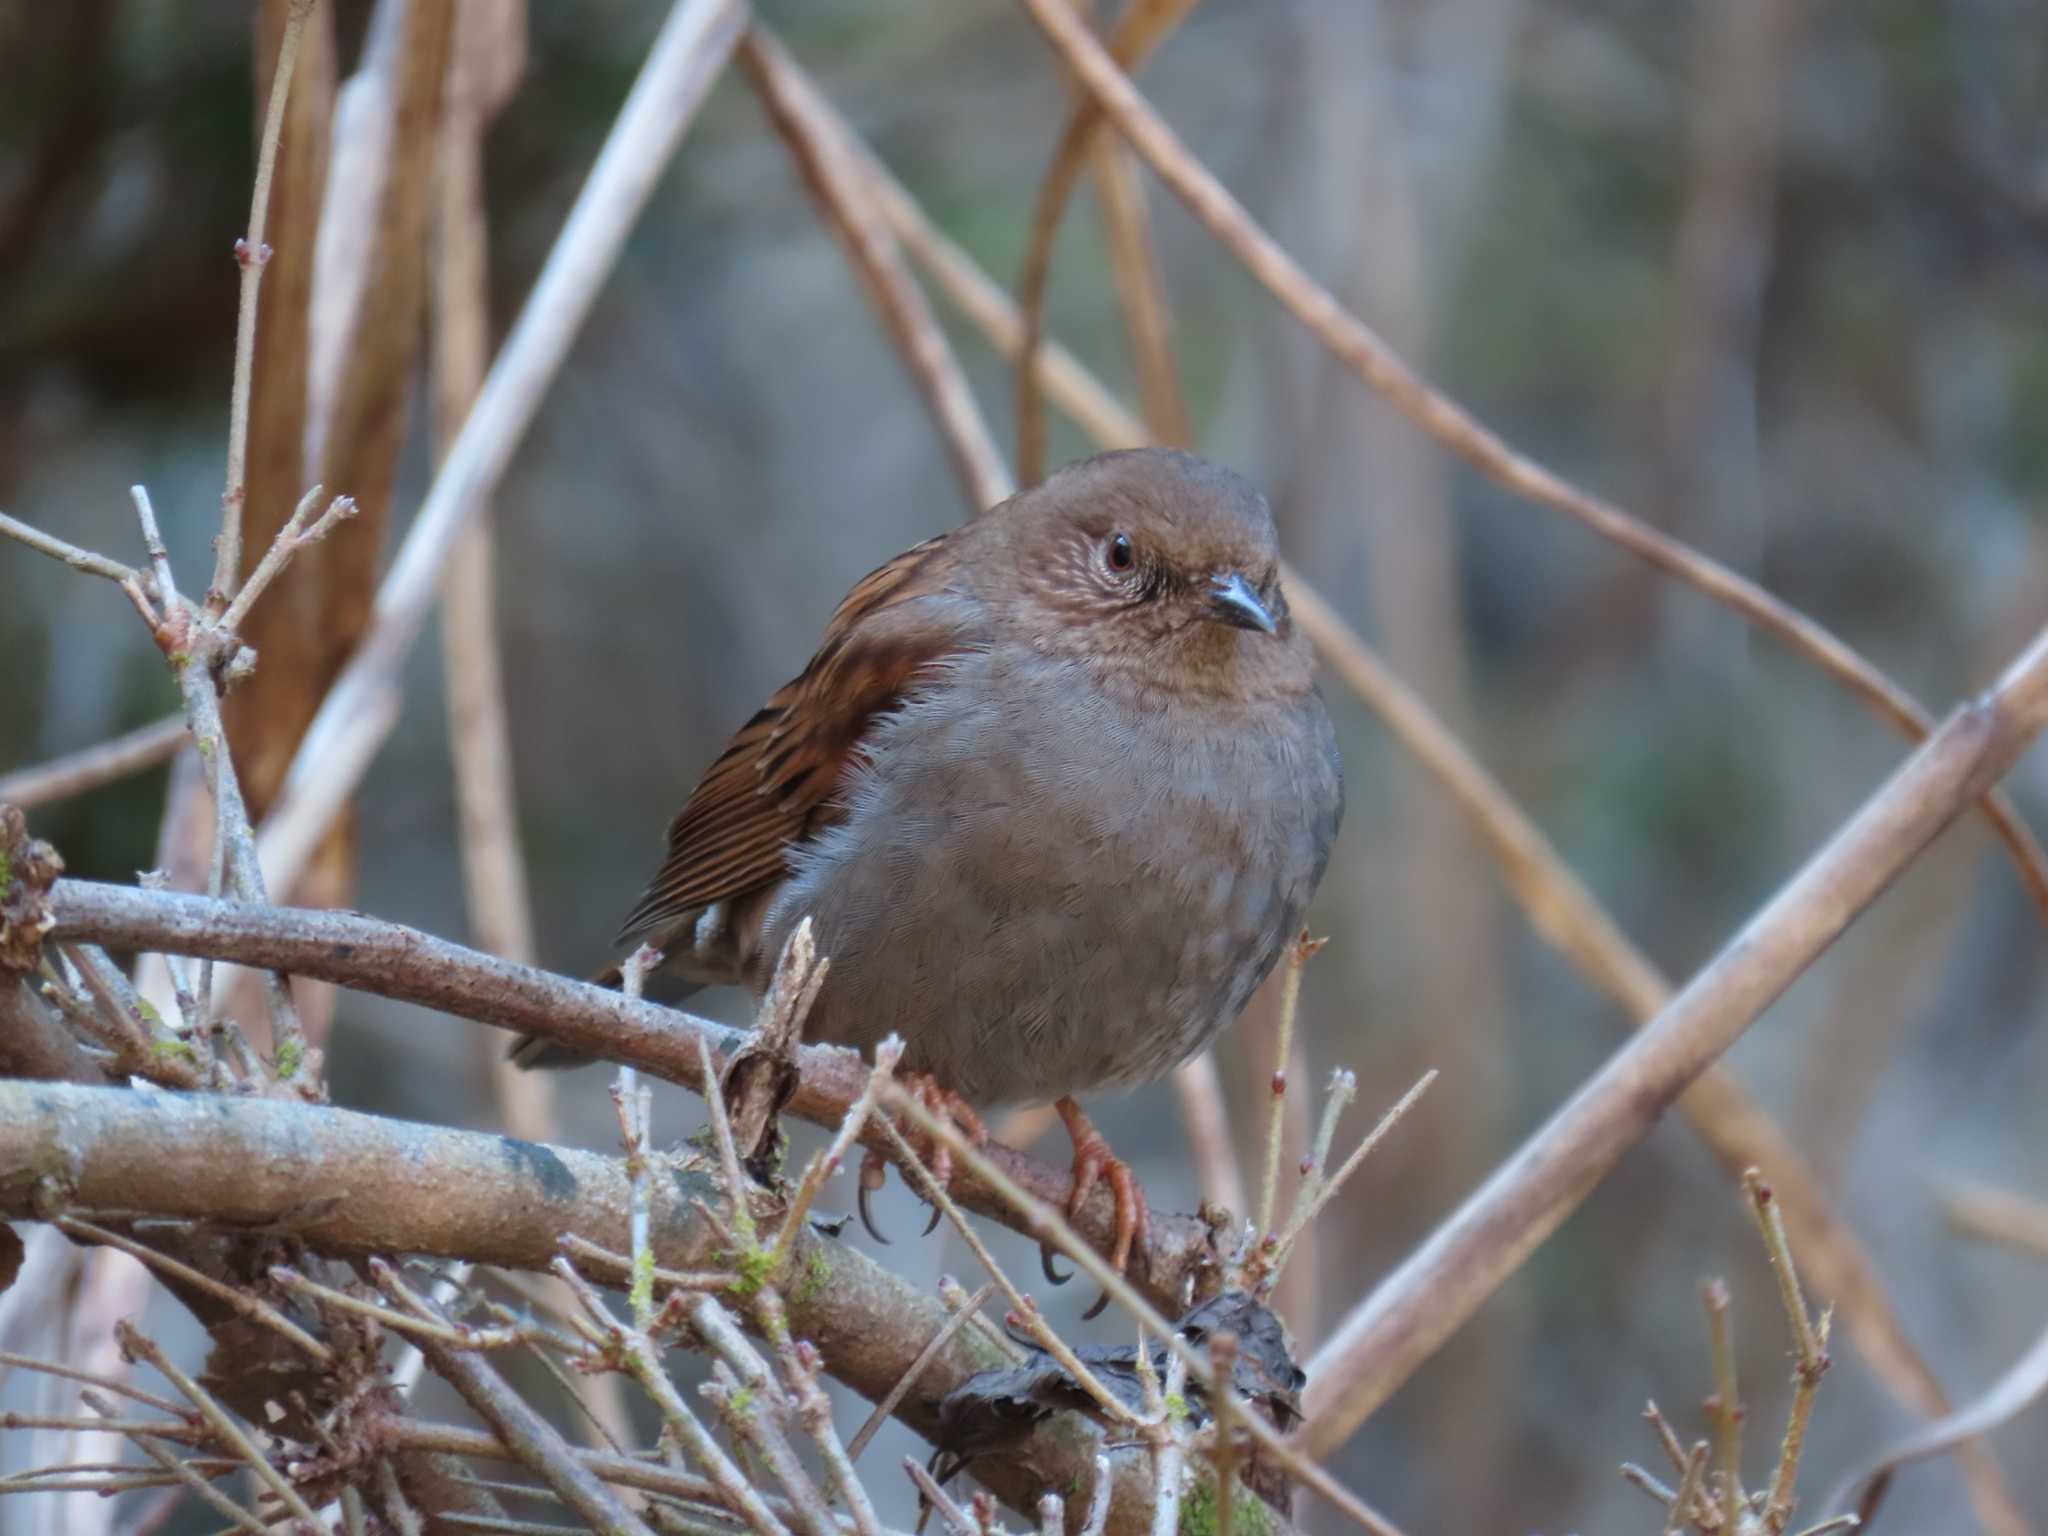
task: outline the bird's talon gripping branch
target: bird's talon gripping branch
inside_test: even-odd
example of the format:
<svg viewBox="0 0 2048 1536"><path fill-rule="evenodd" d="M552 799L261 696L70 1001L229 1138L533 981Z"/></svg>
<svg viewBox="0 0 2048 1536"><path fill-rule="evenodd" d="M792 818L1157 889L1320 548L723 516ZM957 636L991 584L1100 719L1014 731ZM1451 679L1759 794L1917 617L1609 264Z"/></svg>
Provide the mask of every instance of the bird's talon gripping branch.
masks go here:
<svg viewBox="0 0 2048 1536"><path fill-rule="evenodd" d="M989 1134L981 1117L965 1099L941 1086L927 1073L904 1073L899 1080L906 1091L918 1099L933 1116L952 1122L977 1148L987 1142ZM873 1220L869 1201L873 1192L881 1188L886 1176L887 1162L880 1152L870 1149L864 1156L860 1172L858 1207L863 1225L875 1240L887 1246L888 1242ZM916 1129L908 1127L904 1133L939 1189L949 1189L954 1168L952 1155L947 1145ZM934 1201L932 1215L922 1235L935 1231L943 1212Z"/></svg>
<svg viewBox="0 0 2048 1536"><path fill-rule="evenodd" d="M1120 1273L1126 1272L1134 1246L1142 1258L1149 1219L1148 1204L1131 1166L1117 1158L1074 1099L1065 1096L1055 1102L1055 1109L1065 1125L1073 1145L1072 1185L1066 1209L1070 1219L1077 1217L1098 1182L1107 1182L1114 1196L1115 1224L1110 1263ZM1100 1311L1101 1301L1090 1312Z"/></svg>

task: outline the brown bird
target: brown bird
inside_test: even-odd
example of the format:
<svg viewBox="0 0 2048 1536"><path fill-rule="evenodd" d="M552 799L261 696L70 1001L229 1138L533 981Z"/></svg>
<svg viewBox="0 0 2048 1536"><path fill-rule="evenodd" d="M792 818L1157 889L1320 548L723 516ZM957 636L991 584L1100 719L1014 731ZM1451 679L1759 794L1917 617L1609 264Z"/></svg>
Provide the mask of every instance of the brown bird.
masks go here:
<svg viewBox="0 0 2048 1536"><path fill-rule="evenodd" d="M1122 1268L1145 1220L1142 1194L1072 1096L1159 1079L1236 1019L1297 929L1323 872L1343 809L1339 756L1306 641L1291 622L1278 577L1275 531L1265 499L1240 476L1183 452L1142 448L1092 457L881 566L842 601L812 662L739 731L670 826L666 856L618 938L663 951L662 971L687 987L739 983L762 995L793 927L807 914L830 970L804 1028L810 1039L868 1049L895 1032L916 1090L979 1138L978 1108L1053 1100L1075 1144L1071 1210L1105 1177L1116 1193L1115 1263ZM555 1064L563 1053L530 1039L514 1053L529 1065Z"/></svg>

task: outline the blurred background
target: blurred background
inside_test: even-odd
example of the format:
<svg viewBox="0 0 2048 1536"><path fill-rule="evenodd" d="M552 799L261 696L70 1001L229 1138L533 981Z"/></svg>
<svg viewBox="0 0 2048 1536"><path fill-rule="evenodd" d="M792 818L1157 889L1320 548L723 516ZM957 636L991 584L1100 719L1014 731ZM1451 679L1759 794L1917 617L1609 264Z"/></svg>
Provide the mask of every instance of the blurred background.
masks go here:
<svg viewBox="0 0 2048 1536"><path fill-rule="evenodd" d="M1539 460L1753 577L1840 633L1937 711L1985 683L2048 611L2048 25L2026 2L1654 5L1608 0L1208 0L1147 67L1145 89L1193 150L1308 268L1452 395ZM861 573L964 514L942 447L843 257L741 77L727 77L689 133L497 497L495 563L516 795L542 964L591 970L653 865L666 821L731 731L805 659L835 601ZM1156 185L1149 188L1196 445L1268 487L1289 557L1447 718L1668 976L1687 977L1904 755L1903 743L1819 675L1698 596L1451 460L1335 364ZM82 544L138 559L126 486L149 484L179 566L196 583L217 525L238 278L227 248L245 221L253 156L250 6L0 2L0 508ZM1959 1400L1989 1385L2048 1319L2048 1267L1952 1231L1942 1192L1964 1178L2048 1194L2048 1052L2041 925L1979 824L1956 828L1740 1043L1731 1065L1805 1153L1871 1248L1916 1341ZM1766 1266L1731 1182L1674 1116L1336 1459L1342 1476L1411 1531L1646 1531L1655 1512L1613 1469L1655 1451L1637 1416L1652 1395L1695 1433L1709 1382L1699 1282L1730 1282L1759 1458L1789 1398L1787 1340ZM1305 1357L1347 1307L1613 1050L1626 1021L1534 936L1446 801L1334 680L1350 810L1312 925L1332 941L1306 975L1301 1017L1312 1082L1350 1066L1362 1085L1349 1136L1432 1065L1444 1078L1342 1200L1288 1315ZM1068 96L1057 64L1019 8L992 0L785 0L759 9L941 227L1009 284ZM649 0L534 6L525 72L484 143L493 340L514 316L666 8ZM175 707L167 673L118 592L0 543L0 772L84 746ZM457 938L468 936L439 651L415 657L403 720L357 799L352 906ZM331 1083L338 1103L459 1125L504 1123L478 1030L350 995L335 1013ZM1094 204L1083 188L1052 269L1050 331L1134 402L1124 328ZM124 880L155 862L162 768L32 815L79 876ZM1807 1463L1813 1497L1910 1420L1839 1341ZM1098 1105L1097 1120L1167 1209L1198 1202L1171 1089ZM1266 998L1218 1052L1238 1141L1249 1159L1264 1113ZM1959 1478L1945 1461L1903 1474L1886 1517L1898 1531L1970 1529ZM979 1277L892 1183L887 1258L913 1275ZM2021 1506L2048 1527L2040 1409L1994 1441ZM1012 439L1009 371L935 299L1004 448ZM423 384L408 405L386 549L426 486L430 404ZM562 1137L614 1145L605 1073L558 1084ZM2023 814L2044 825L2048 778L2038 751L2010 782ZM370 24L363 0L337 0L333 35L345 71ZM656 1107L667 1137L695 1129L701 1107L677 1093ZM1090 446L1055 417L1055 463ZM892 1429L875 1462L919 1446Z"/></svg>

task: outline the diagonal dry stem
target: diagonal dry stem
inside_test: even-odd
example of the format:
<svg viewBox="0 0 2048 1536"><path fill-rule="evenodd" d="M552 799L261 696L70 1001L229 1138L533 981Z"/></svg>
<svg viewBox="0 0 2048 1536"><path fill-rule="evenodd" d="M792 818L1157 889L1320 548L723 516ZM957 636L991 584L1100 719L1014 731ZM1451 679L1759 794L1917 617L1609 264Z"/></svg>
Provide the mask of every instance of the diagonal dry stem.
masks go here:
<svg viewBox="0 0 2048 1536"><path fill-rule="evenodd" d="M1021 335L1015 358L1019 478L1028 485L1042 478L1046 466L1045 425L1037 362L1042 346L1044 306L1054 244L1062 217L1082 171L1102 142L1103 112L1095 93L1082 89L1068 115L1039 191L1016 295ZM1122 10L1106 44L1109 54L1125 72L1133 71L1192 8L1194 0L1134 0ZM1149 265L1126 253L1117 265L1121 281L1129 281L1133 269L1150 277ZM1162 424L1152 394L1161 387L1156 381L1145 390L1154 431ZM1138 344L1141 382L1158 360L1147 363L1148 344ZM1113 233L1119 229L1114 202L1105 207ZM1126 305L1134 328L1146 323L1137 310ZM1113 145L1114 162L1124 162L1124 147ZM1120 173L1113 171L1098 181L1098 186ZM1130 238L1112 241L1118 249Z"/></svg>
<svg viewBox="0 0 2048 1536"><path fill-rule="evenodd" d="M271 885L287 890L304 868L397 719L399 671L424 627L458 540L501 475L670 155L724 66L745 19L739 0L677 0L541 273L379 589L369 630L301 740L279 798L266 822L260 852Z"/></svg>
<svg viewBox="0 0 2048 1536"><path fill-rule="evenodd" d="M188 738L184 717L176 714L50 761L0 774L0 803L14 804L25 809L90 791L168 760Z"/></svg>
<svg viewBox="0 0 2048 1536"><path fill-rule="evenodd" d="M1013 488L1012 480L941 328L903 261L894 236L845 137L834 130L833 116L822 107L821 97L772 35L758 22L750 26L740 45L740 58L822 213L833 226L939 431L972 512L977 513L1005 499Z"/></svg>
<svg viewBox="0 0 2048 1536"><path fill-rule="evenodd" d="M1656 1019L1638 1033L1416 1251L1360 1303L1310 1364L1307 1441L1319 1455L1331 1451L1501 1284L1650 1128L1659 1116L1943 829L2005 773L2048 721L2048 630L2043 630L1990 690L1958 709Z"/></svg>

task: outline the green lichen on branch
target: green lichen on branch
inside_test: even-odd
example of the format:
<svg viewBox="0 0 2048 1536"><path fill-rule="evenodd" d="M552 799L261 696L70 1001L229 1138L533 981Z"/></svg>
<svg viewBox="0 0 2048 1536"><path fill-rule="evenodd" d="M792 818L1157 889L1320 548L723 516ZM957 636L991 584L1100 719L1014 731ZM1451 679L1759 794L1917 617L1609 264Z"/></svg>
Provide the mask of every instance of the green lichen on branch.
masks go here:
<svg viewBox="0 0 2048 1536"><path fill-rule="evenodd" d="M636 1318L645 1316L653 1311L656 1262L652 1247L644 1247L633 1256L632 1281L629 1293L629 1304Z"/></svg>
<svg viewBox="0 0 2048 1536"><path fill-rule="evenodd" d="M738 1277L731 1288L732 1294L744 1298L752 1298L771 1280L774 1263L772 1251L761 1247L750 1247L736 1255L733 1266Z"/></svg>
<svg viewBox="0 0 2048 1536"><path fill-rule="evenodd" d="M803 1272L789 1292L792 1305L805 1306L822 1295L831 1276L830 1265L821 1249L813 1248L805 1262Z"/></svg>
<svg viewBox="0 0 2048 1536"><path fill-rule="evenodd" d="M1177 1536L1216 1536L1220 1529L1220 1500L1213 1473L1206 1473L1199 1482L1187 1491L1181 1501ZM1274 1526L1271 1508L1240 1484L1235 1492L1232 1529L1237 1536L1271 1536Z"/></svg>

